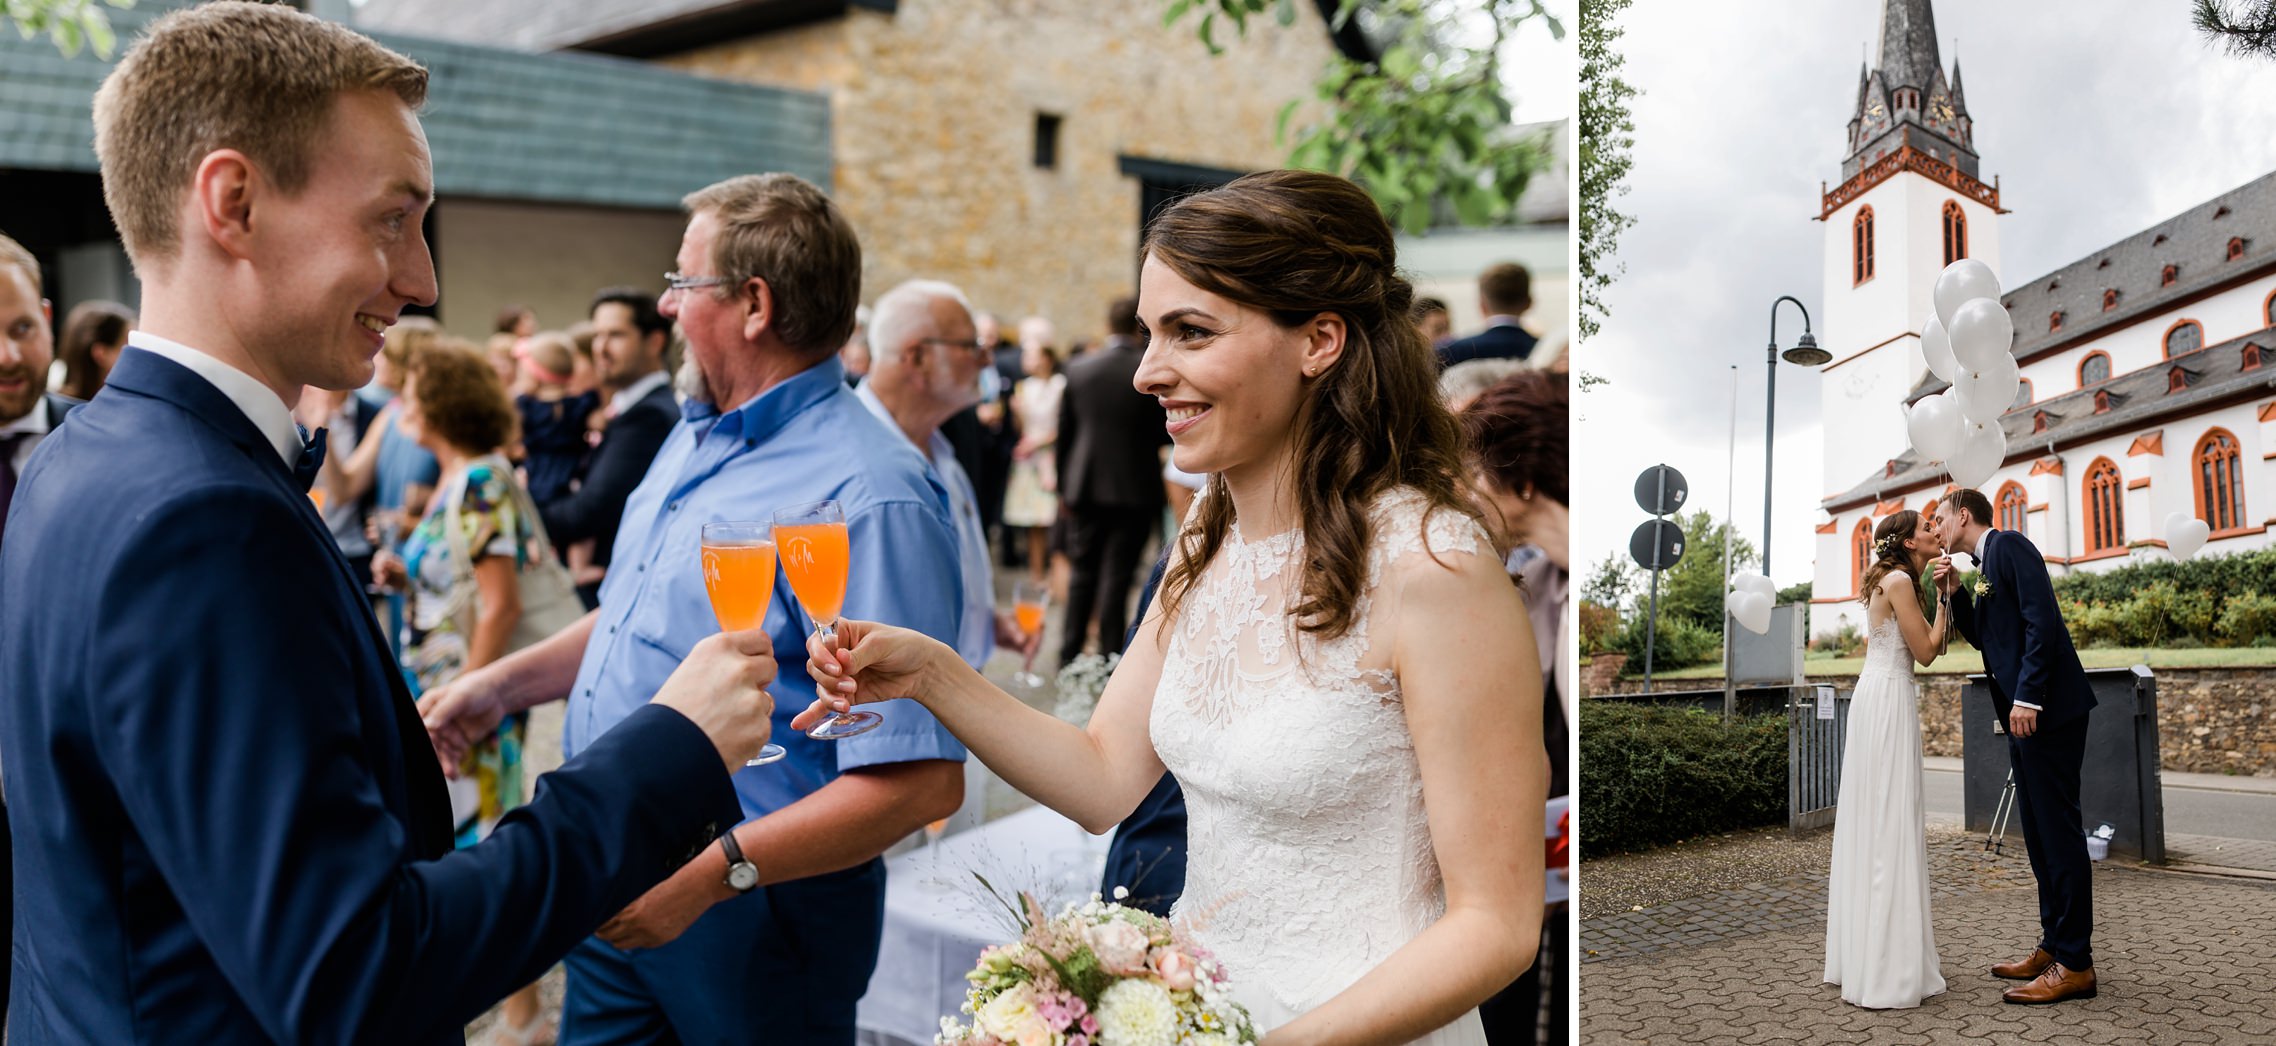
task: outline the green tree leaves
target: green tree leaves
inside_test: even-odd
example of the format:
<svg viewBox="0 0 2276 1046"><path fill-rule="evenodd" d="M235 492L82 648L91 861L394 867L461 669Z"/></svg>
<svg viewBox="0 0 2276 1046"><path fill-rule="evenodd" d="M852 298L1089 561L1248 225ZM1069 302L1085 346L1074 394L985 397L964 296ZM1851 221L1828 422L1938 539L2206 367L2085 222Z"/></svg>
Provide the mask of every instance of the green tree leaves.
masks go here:
<svg viewBox="0 0 2276 1046"><path fill-rule="evenodd" d="M109 59L116 45L115 34L104 11L94 0L0 0L0 10L25 40L46 33L65 57L74 57L84 45L98 58ZM109 6L122 9L132 6L133 0L103 0Z"/></svg>

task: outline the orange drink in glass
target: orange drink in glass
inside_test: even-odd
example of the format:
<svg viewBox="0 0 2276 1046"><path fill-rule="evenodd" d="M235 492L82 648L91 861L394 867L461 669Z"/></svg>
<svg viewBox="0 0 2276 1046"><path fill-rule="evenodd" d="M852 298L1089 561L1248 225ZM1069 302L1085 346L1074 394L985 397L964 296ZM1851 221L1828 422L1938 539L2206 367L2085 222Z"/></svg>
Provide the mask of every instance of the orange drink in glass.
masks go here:
<svg viewBox="0 0 2276 1046"><path fill-rule="evenodd" d="M701 528L701 564L706 588L716 617L723 631L745 631L763 626L774 587L777 549L765 522L713 522ZM759 766L776 761L787 755L783 746L769 743L746 766Z"/></svg>
<svg viewBox="0 0 2276 1046"><path fill-rule="evenodd" d="M782 568L796 598L815 623L815 633L827 640L834 638L836 623L842 611L849 568L850 548L847 527L840 504L833 500L784 508L774 513L772 533L779 549ZM808 736L823 740L843 739L875 728L883 719L878 713L864 710L851 710L832 716L808 731Z"/></svg>

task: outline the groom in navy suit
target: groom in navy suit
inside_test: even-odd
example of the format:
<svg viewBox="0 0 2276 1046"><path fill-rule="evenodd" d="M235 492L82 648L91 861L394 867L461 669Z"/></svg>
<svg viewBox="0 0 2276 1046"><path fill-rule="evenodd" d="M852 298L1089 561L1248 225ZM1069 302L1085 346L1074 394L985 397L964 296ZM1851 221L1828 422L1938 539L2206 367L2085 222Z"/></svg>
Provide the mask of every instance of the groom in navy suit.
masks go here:
<svg viewBox="0 0 2276 1046"><path fill-rule="evenodd" d="M381 329L437 291L419 220L431 202L428 152L416 118L426 71L349 30L278 5L220 2L161 17L112 72L95 100L96 144L107 202L144 286L142 318L103 393L37 446L14 492L0 563L0 755L14 843L13 981L5 1036L11 1043L461 1042L464 1023L559 960L603 921L671 873L740 814L729 776L767 737L774 663L763 631L707 639L646 705L557 772L481 844L453 852L447 793L425 730L353 576L307 494L324 442L298 435L288 412L304 385L347 390L370 380Z"/></svg>
<svg viewBox="0 0 2276 1046"><path fill-rule="evenodd" d="M1934 567L1938 590L1951 601L1952 619L1964 637L1982 652L1997 713L2007 728L2019 815L2040 898L2041 941L2027 958L1993 967L1995 976L2029 982L2004 992L2008 1003L2045 1004L2097 994L2091 947L2092 918L2091 875L2080 811L2081 778L2089 711L2097 704L2058 609L2043 557L2024 534L1990 529L1991 505L1980 491L1963 488L1944 495L1936 529L1947 553L1969 552L1978 564L1979 580L1965 587L1947 555Z"/></svg>

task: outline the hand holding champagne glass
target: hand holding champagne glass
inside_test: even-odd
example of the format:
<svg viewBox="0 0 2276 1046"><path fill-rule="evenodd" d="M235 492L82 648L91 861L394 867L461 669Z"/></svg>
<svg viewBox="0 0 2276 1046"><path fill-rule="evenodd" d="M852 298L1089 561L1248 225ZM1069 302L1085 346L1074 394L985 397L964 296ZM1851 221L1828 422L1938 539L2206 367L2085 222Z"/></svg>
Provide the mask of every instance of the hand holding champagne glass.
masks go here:
<svg viewBox="0 0 2276 1046"><path fill-rule="evenodd" d="M815 622L815 633L826 645L834 638L845 595L850 554L848 531L841 506L833 500L786 508L773 514L773 534L780 550L782 567L795 595ZM850 710L833 716L807 731L809 737L824 740L837 740L867 732L883 722L876 712Z"/></svg>
<svg viewBox="0 0 2276 1046"><path fill-rule="evenodd" d="M774 583L777 549L764 522L716 522L703 525L701 532L701 562L707 591L722 632L745 631L762 627L770 601ZM787 753L782 746L768 742L745 766L760 766L782 759Z"/></svg>

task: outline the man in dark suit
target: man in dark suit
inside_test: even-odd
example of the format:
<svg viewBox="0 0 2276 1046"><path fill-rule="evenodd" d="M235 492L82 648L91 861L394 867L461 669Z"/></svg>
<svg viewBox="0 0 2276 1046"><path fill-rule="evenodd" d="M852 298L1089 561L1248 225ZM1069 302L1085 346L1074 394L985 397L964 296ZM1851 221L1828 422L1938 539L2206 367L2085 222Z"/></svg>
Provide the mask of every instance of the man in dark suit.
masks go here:
<svg viewBox="0 0 2276 1046"><path fill-rule="evenodd" d="M563 769L479 844L453 853L448 798L426 734L361 593L307 495L324 438L301 441L289 412L302 387L353 388L370 379L381 328L437 290L420 222L431 201L431 166L414 110L424 97L425 70L350 30L279 5L219 2L160 17L111 72L96 99L96 144L107 201L143 284L142 319L103 392L39 447L16 488L0 570L0 766L13 819L19 909L7 1038L12 1042L459 1042L464 1022L540 974L607 917L673 871L737 814L730 775L767 737L773 662L761 632L735 633L702 644L653 702Z"/></svg>
<svg viewBox="0 0 2276 1046"><path fill-rule="evenodd" d="M596 540L594 565L607 568L626 501L642 480L681 412L662 363L670 338L672 322L661 315L654 295L631 287L611 287L598 292L588 312L594 330L593 351L609 418L599 444L594 448L582 483L573 491L537 507L550 540L562 547L587 539ZM588 609L598 606L599 579L579 583L579 594Z"/></svg>
<svg viewBox="0 0 2276 1046"><path fill-rule="evenodd" d="M12 238L0 232L0 545L5 542L5 523L20 476L35 449L81 401L43 391L53 356L52 304L43 298L43 282L36 258ZM0 797L0 938L12 933L12 864L8 850L8 825L4 797ZM0 967L0 1022L4 1022L10 971Z"/></svg>
<svg viewBox="0 0 2276 1046"><path fill-rule="evenodd" d="M2080 806L2082 768L2090 710L2097 704L2061 616L2042 555L2024 534L1991 529L1992 509L1982 492L1965 488L1944 495L1936 529L1948 555L1938 560L1934 573L1939 592L1951 601L1952 622L1983 654L1997 714L2006 726L2016 790L2016 804L2039 894L2042 937L2028 958L1992 967L1995 976L2030 982L2010 989L2002 996L2008 1003L2043 1004L2096 995L2092 954L2091 866L2085 845ZM1968 552L1978 564L1979 580L1964 588L1948 554Z"/></svg>
<svg viewBox="0 0 2276 1046"><path fill-rule="evenodd" d="M1438 349L1440 369L1475 359L1502 358L1523 360L1529 356L1538 339L1519 326L1519 318L1531 305L1529 272L1522 266L1511 261L1490 266L1479 277L1478 285L1481 311L1485 314L1486 329L1476 334L1448 342Z"/></svg>
<svg viewBox="0 0 2276 1046"><path fill-rule="evenodd" d="M1082 653L1090 624L1096 619L1101 646L1112 648L1126 627L1128 595L1148 538L1158 529L1165 500L1160 449L1169 443L1165 412L1156 398L1135 391L1134 378L1146 348L1137 336L1136 300L1122 297L1109 308L1109 336L1102 350L1079 357L1068 365L1055 452L1061 499L1070 517L1070 554L1073 570L1063 622L1062 663Z"/></svg>

